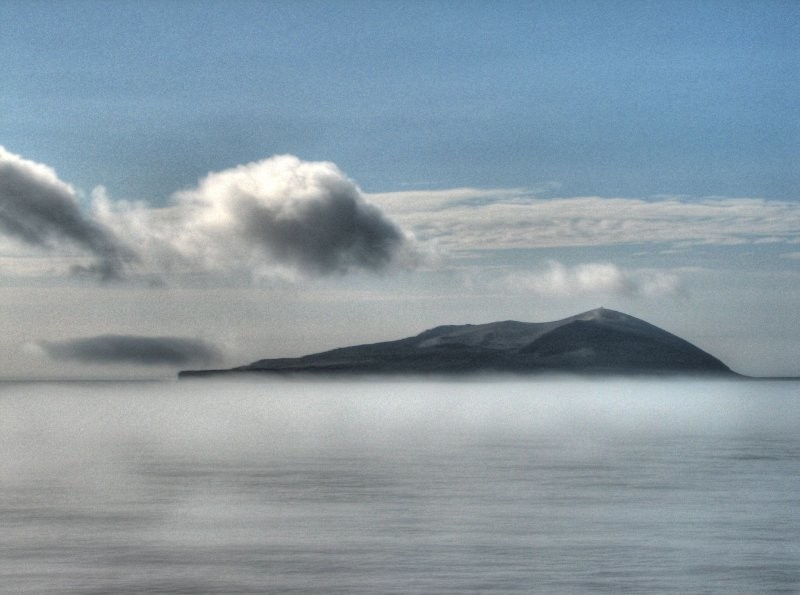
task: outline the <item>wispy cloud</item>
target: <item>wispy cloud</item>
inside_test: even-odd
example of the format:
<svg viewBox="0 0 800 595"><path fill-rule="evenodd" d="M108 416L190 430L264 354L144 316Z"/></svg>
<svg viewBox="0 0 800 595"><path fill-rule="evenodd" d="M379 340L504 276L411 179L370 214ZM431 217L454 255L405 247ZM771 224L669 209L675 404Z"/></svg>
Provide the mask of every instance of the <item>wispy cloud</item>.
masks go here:
<svg viewBox="0 0 800 595"><path fill-rule="evenodd" d="M507 291L533 293L545 297L615 296L646 297L674 296L683 292L683 286L679 274L675 271L643 270L625 270L612 263L585 263L569 267L555 261L549 261L545 267L537 271L509 273L492 282L495 286Z"/></svg>
<svg viewBox="0 0 800 595"><path fill-rule="evenodd" d="M76 265L75 271L97 274L104 279L114 279L122 276L125 265L135 259L133 252L122 244L110 231L84 215L81 210L73 188L59 179L53 170L47 166L24 159L0 146L0 230L5 236L34 247L56 250L75 246L94 257L90 264Z"/></svg>
<svg viewBox="0 0 800 595"><path fill-rule="evenodd" d="M101 335L55 342L43 341L37 344L51 359L75 361L87 364L117 364L160 365L184 365L194 363L208 365L221 359L221 354L217 348L203 340L177 337L148 337L129 335Z"/></svg>
<svg viewBox="0 0 800 595"><path fill-rule="evenodd" d="M483 190L463 189L427 192L421 191L370 195L372 199L421 240L435 242L444 250L580 247L634 244L709 245L734 245L768 241L774 243L795 241L800 224L800 207L797 203L748 198L699 198L663 197L655 199L581 197L540 199L529 191L518 189Z"/></svg>

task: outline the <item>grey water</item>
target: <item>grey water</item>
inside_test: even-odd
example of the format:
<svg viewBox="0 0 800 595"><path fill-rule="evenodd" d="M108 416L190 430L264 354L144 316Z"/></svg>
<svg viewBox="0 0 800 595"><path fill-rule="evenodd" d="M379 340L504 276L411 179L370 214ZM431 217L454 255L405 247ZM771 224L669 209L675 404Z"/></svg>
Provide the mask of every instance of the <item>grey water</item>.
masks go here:
<svg viewBox="0 0 800 595"><path fill-rule="evenodd" d="M794 382L607 380L602 381L485 379L480 381L307 381L116 383L0 383L0 593L216 593L303 592L382 593L505 592L797 592L800 588L800 384Z"/></svg>

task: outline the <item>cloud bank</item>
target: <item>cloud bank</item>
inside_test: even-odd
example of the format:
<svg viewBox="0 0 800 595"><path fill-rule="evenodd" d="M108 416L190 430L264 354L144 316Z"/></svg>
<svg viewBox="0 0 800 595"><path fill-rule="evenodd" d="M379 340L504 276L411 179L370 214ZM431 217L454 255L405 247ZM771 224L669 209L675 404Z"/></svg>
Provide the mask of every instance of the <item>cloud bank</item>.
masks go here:
<svg viewBox="0 0 800 595"><path fill-rule="evenodd" d="M221 360L221 353L212 345L202 340L176 337L146 337L130 335L115 335L111 334L53 342L44 341L37 344L51 359L74 361L87 364L133 364L154 366L159 365L183 365L195 363L206 365Z"/></svg>
<svg viewBox="0 0 800 595"><path fill-rule="evenodd" d="M106 280L137 275L171 281L219 276L296 278L302 276L337 275L359 271L382 272L419 266L429 253L445 254L466 251L659 244L669 248L686 248L698 245L794 245L799 241L800 204L747 198L663 198L649 199L584 197L540 199L526 189L483 190L466 188L435 191L398 192L366 195L332 162L306 162L290 155L276 156L209 174L194 187L176 192L165 207L113 199L100 186L92 193L91 209L82 210L72 187L59 179L51 168L19 157L0 147L0 235L22 246L33 246L35 255L46 253L51 259L17 259L6 249L0 267L25 274L38 267L46 274L58 263L71 263L73 271L95 273ZM556 268L532 275L531 288L569 286L575 291L587 284L580 280L600 272L560 271ZM647 281L623 279L606 270L602 282L641 295L670 280Z"/></svg>
<svg viewBox="0 0 800 595"><path fill-rule="evenodd" d="M126 248L109 230L82 214L73 188L60 180L51 168L22 158L0 146L0 231L6 236L32 246L56 251L74 246L94 257L92 264L81 266L76 270L95 273L104 279L114 279L122 276L126 264L134 259L133 252Z"/></svg>

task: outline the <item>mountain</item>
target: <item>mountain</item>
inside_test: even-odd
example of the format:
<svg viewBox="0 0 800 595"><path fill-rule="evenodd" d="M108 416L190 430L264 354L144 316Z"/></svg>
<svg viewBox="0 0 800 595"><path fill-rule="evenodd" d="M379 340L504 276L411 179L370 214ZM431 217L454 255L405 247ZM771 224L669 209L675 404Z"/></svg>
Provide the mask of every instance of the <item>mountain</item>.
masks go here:
<svg viewBox="0 0 800 595"><path fill-rule="evenodd" d="M179 377L203 376L236 373L416 374L424 373L459 374L482 372L539 373L545 372L599 374L735 374L721 361L690 343L647 322L617 311L600 308L557 321L541 323L506 321L475 325L438 326L413 337L393 341L340 348L296 358L262 359L251 364L227 370L198 370L180 372Z"/></svg>

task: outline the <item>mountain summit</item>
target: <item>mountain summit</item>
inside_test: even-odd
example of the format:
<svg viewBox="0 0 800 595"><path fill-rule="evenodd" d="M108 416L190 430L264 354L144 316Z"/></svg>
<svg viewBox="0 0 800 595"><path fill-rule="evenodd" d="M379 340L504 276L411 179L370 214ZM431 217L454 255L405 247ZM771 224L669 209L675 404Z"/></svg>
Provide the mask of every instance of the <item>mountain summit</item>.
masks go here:
<svg viewBox="0 0 800 595"><path fill-rule="evenodd" d="M409 338L373 344L345 347L295 358L263 359L248 365L227 370L201 370L180 372L181 377L237 373L411 374L416 373L460 374L480 372L540 373L545 372L599 374L734 374L721 361L690 343L647 322L617 311L600 308L557 321L540 323L505 321L475 325L439 326Z"/></svg>

